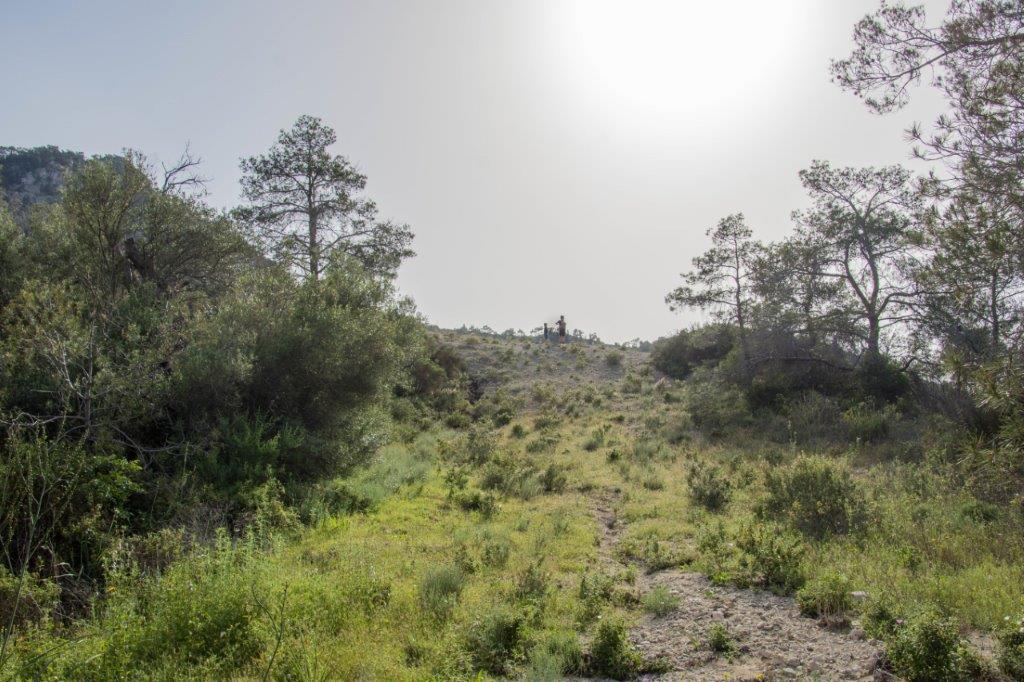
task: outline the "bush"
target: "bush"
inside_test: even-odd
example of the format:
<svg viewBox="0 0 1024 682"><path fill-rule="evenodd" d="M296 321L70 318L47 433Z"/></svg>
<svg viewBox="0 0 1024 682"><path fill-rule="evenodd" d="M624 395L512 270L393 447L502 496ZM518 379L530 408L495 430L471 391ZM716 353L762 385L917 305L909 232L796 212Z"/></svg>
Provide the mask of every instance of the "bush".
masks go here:
<svg viewBox="0 0 1024 682"><path fill-rule="evenodd" d="M865 403L861 403L843 412L842 418L850 438L860 442L873 443L881 441L889 436L893 425L899 415L898 409L893 405L887 405L879 409Z"/></svg>
<svg viewBox="0 0 1024 682"><path fill-rule="evenodd" d="M857 368L855 375L860 394L874 399L881 402L893 402L906 394L910 388L910 383L907 373L889 358L882 356L873 359L868 358Z"/></svg>
<svg viewBox="0 0 1024 682"><path fill-rule="evenodd" d="M823 617L829 619L843 618L852 607L851 587L849 579L845 576L835 572L829 571L813 579L797 592L797 601L802 614L809 617Z"/></svg>
<svg viewBox="0 0 1024 682"><path fill-rule="evenodd" d="M854 532L864 527L867 515L866 503L862 493L854 481L848 468L821 456L802 456L790 466L778 471L770 471L766 478L767 495L759 507L759 514L786 522L804 534L817 539Z"/></svg>
<svg viewBox="0 0 1024 682"><path fill-rule="evenodd" d="M139 488L134 481L140 466L117 456L88 450L84 444L73 441L56 441L39 434L9 432L0 436L0 543L4 550L3 559L9 572L18 575L37 564L41 550L45 547L45 560L38 563L59 572L64 562L83 571L86 578L97 579L101 571L101 558L124 517L116 513ZM39 578L57 577L44 570Z"/></svg>
<svg viewBox="0 0 1024 682"><path fill-rule="evenodd" d="M555 631L544 634L530 652L529 662L524 679L534 682L555 682L569 676L578 676L584 672L584 657L578 634L572 631Z"/></svg>
<svg viewBox="0 0 1024 682"><path fill-rule="evenodd" d="M430 568L421 579L419 587L420 603L425 612L439 619L444 619L448 617L458 601L464 586L466 578L462 569L455 565L444 565Z"/></svg>
<svg viewBox="0 0 1024 682"><path fill-rule="evenodd" d="M601 621L592 641L590 651L590 675L607 677L616 680L627 680L636 677L643 665L643 658L629 641L625 624L617 617L610 617Z"/></svg>
<svg viewBox="0 0 1024 682"><path fill-rule="evenodd" d="M713 380L699 380L695 377L690 383L686 398L686 406L696 427L705 432L714 435L720 435L729 429L745 426L750 420L751 414L744 395L737 387Z"/></svg>
<svg viewBox="0 0 1024 682"><path fill-rule="evenodd" d="M642 597L641 602L644 608L647 612L659 617L662 617L677 609L680 603L680 599L670 593L666 587L659 584Z"/></svg>
<svg viewBox="0 0 1024 682"><path fill-rule="evenodd" d="M257 657L266 645L260 624L262 604L268 600L256 550L246 543L233 549L225 536L220 535L214 547L189 556L188 560L175 563L163 575L143 579L131 573L114 573L108 587L108 597L102 617L95 625L95 631L103 640L102 648L94 655L89 649L71 651L66 670L50 670L48 677L82 679L126 679L143 676L142 672L179 668L183 665L203 666L212 677L225 677L225 672L243 666Z"/></svg>
<svg viewBox="0 0 1024 682"><path fill-rule="evenodd" d="M513 667L523 660L527 628L527 620L523 613L504 604L490 609L472 621L465 634L465 647L470 656L474 668L496 675L507 675Z"/></svg>
<svg viewBox="0 0 1024 682"><path fill-rule="evenodd" d="M583 445L584 450L588 452L592 452L597 450L605 445L607 435L610 429L609 425L605 424L595 429L587 440Z"/></svg>
<svg viewBox="0 0 1024 682"><path fill-rule="evenodd" d="M736 647L732 638L724 624L716 622L709 627L707 638L707 644L709 649L716 654L721 654L728 657L735 653Z"/></svg>
<svg viewBox="0 0 1024 682"><path fill-rule="evenodd" d="M999 645L998 662L1000 669L1014 680L1024 680L1024 615L1014 618L1007 617L1003 628L999 635Z"/></svg>
<svg viewBox="0 0 1024 682"><path fill-rule="evenodd" d="M700 506L712 512L718 511L725 507L731 496L731 483L723 474L720 468L713 464L702 461L695 461L687 469L687 481L691 499Z"/></svg>
<svg viewBox="0 0 1024 682"><path fill-rule="evenodd" d="M605 363L609 368L616 369L622 367L624 356L621 351L611 350L605 354Z"/></svg>
<svg viewBox="0 0 1024 682"><path fill-rule="evenodd" d="M798 538L780 528L769 525L757 525L744 528L737 539L737 545L744 553L740 563L746 570L751 581L762 586L783 594L790 594L804 585L805 578L801 563L804 553L804 546Z"/></svg>
<svg viewBox="0 0 1024 682"><path fill-rule="evenodd" d="M60 586L55 582L39 578L27 572L19 577L11 573L0 563L0 630L6 629L11 623L16 629L30 623L38 622L48 617L58 605L60 594Z"/></svg>
<svg viewBox="0 0 1024 682"><path fill-rule="evenodd" d="M913 616L896 629L888 643L887 656L895 672L909 682L964 682L979 678L983 669L981 663L960 635L958 625L952 618L945 618L927 610Z"/></svg>
<svg viewBox="0 0 1024 682"><path fill-rule="evenodd" d="M703 365L712 366L727 356L734 346L735 340L734 330L726 325L715 324L682 331L674 336L658 340L652 349L651 358L654 368L675 379L685 379L696 368Z"/></svg>

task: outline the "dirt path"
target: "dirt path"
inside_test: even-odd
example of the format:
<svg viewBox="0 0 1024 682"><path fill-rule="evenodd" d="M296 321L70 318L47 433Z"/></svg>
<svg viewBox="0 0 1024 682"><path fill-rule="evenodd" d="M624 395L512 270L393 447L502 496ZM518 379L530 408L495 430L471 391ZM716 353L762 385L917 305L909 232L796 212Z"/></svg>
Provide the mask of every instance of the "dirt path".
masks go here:
<svg viewBox="0 0 1024 682"><path fill-rule="evenodd" d="M881 644L866 639L860 630L838 631L823 628L813 619L802 617L794 600L762 591L714 585L701 574L668 569L648 575L637 565L636 596L641 596L661 585L680 600L678 609L662 617L644 615L631 633L632 641L648 659L662 658L670 662L670 672L645 679L710 681L725 680L878 680L892 677L880 670ZM532 345L521 341L499 342L491 338L469 342L464 336L452 336L484 393L502 388L514 394L528 395L535 384L546 383L564 388L615 385L628 373L638 373L647 357L635 351L620 353L622 362L613 366L605 361L611 349L601 346L580 345L577 349ZM618 512L623 495L614 487L597 487L588 494L591 512L599 529L598 560L601 570L611 576L626 568L614 551L627 527ZM707 644L708 631L718 622L725 627L736 649L731 655L714 654ZM621 397L616 409L627 414L639 411L639 396Z"/></svg>
<svg viewBox="0 0 1024 682"><path fill-rule="evenodd" d="M660 585L680 599L679 608L664 617L646 615L630 635L634 643L647 658L666 658L673 671L644 679L709 681L716 680L781 680L790 679L849 680L879 680L888 676L878 669L882 651L876 642L867 641L860 631L838 632L821 627L815 620L801 616L794 600L762 591L716 586L700 574L666 569L652 574L640 574L636 581L641 595ZM599 528L598 558L605 569L622 568L613 551L625 528L616 512L617 494L610 490L595 491L591 509ZM708 631L716 622L724 625L735 644L736 651L729 656L713 653L706 643Z"/></svg>

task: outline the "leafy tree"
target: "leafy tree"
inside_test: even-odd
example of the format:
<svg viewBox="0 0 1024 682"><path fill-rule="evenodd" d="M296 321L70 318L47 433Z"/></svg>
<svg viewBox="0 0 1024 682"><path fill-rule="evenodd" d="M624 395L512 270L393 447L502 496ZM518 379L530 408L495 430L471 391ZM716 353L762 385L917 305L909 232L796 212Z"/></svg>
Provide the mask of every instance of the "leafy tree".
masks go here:
<svg viewBox="0 0 1024 682"><path fill-rule="evenodd" d="M763 248L760 243L752 240L752 232L746 224L742 212L722 218L715 228L709 229L707 233L712 239L713 247L693 260L693 270L681 274L685 284L668 293L666 300L672 310L688 307L711 309L719 320L736 325L745 365L749 362L747 347L749 317L752 304L752 287L751 280L756 260Z"/></svg>
<svg viewBox="0 0 1024 682"><path fill-rule="evenodd" d="M760 326L804 339L808 348L815 348L820 343L840 332L848 315L849 302L843 295L843 285L838 279L821 276L824 255L816 245L796 239L790 239L780 243L769 245L754 264L754 288L759 302L756 314Z"/></svg>
<svg viewBox="0 0 1024 682"><path fill-rule="evenodd" d="M20 287L22 278L25 274L24 257L24 235L13 219L5 202L0 196L0 311L6 305Z"/></svg>
<svg viewBox="0 0 1024 682"><path fill-rule="evenodd" d="M1024 163L1024 82L1021 56L1024 51L1024 4L1005 0L954 0L942 22L929 26L923 7L883 3L878 11L863 18L854 29L855 50L847 59L833 61L832 71L840 85L864 98L868 107L880 113L892 111L908 103L910 87L930 73L932 85L942 90L951 110L936 121L933 133L926 133L916 124L910 131L920 157L949 163L952 174L941 181L933 175L931 189L967 188L977 192L1001 197L1020 212L1024 196L1019 179Z"/></svg>
<svg viewBox="0 0 1024 682"><path fill-rule="evenodd" d="M928 267L920 275L928 294L926 301L926 323L933 334L960 349L962 355L975 358L992 359L1019 345L1024 331L1021 304L1024 293L1024 258L1012 212L995 201L984 201L975 195L960 194L944 208L930 210L926 222L929 245L935 255Z"/></svg>
<svg viewBox="0 0 1024 682"><path fill-rule="evenodd" d="M277 141L266 154L245 159L241 163L243 196L249 204L236 210L236 215L249 224L267 252L313 281L321 278L334 252L343 252L355 257L371 272L392 277L403 259L414 255L410 248L413 235L407 225L377 220L377 208L373 202L359 196L366 186L366 178L343 156L330 154L329 148L337 142L336 132L317 117L301 116L290 130L281 130Z"/></svg>
<svg viewBox="0 0 1024 682"><path fill-rule="evenodd" d="M875 169L833 168L826 162L817 161L808 169L801 171L800 177L813 202L813 209L793 214L799 226L798 237L808 249L813 249L819 268L813 275L842 282L855 304L852 310L853 333L863 345L867 361L880 357L882 332L886 329L911 319L910 305L918 294L910 274L917 265L915 247L919 244L908 212L917 210L918 200L909 186L910 172L897 166Z"/></svg>

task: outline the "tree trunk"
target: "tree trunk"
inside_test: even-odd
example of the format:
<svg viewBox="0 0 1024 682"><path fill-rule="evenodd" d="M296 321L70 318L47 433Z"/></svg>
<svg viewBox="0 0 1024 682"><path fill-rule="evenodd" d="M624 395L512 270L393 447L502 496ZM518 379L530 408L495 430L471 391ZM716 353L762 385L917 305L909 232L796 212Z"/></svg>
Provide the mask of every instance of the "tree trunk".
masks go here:
<svg viewBox="0 0 1024 682"><path fill-rule="evenodd" d="M318 281L320 264L320 258L318 236L318 217L315 211L311 209L309 213L309 267L311 280L315 282Z"/></svg>

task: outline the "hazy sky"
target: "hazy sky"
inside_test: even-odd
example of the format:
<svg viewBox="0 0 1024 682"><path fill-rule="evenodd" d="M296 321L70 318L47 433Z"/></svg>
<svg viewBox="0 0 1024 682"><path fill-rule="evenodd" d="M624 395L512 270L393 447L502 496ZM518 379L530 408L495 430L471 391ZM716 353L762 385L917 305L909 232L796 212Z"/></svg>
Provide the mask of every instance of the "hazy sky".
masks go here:
<svg viewBox="0 0 1024 682"><path fill-rule="evenodd" d="M204 160L212 204L229 208L238 201L238 158L262 152L301 114L320 115L339 132L338 148L369 176L368 194L378 202L383 216L412 225L418 256L401 268L399 283L432 322L449 327L464 323L529 329L564 312L570 325L612 340L659 337L699 317L671 313L662 301L692 257L707 248L706 229L727 213L743 211L759 238L778 239L790 229L789 214L805 202L796 173L817 157L852 166L905 162L909 151L902 132L913 120L931 121L939 105L933 93L921 89L912 108L883 118L871 114L852 96L829 82L828 59L848 54L852 27L878 0L784 0L719 3L660 0L409 0L317 1L43 2L0 0L0 144L23 146L51 144L92 154L135 148L158 160L172 161L187 141ZM948 3L933 0L928 15L937 17Z"/></svg>

